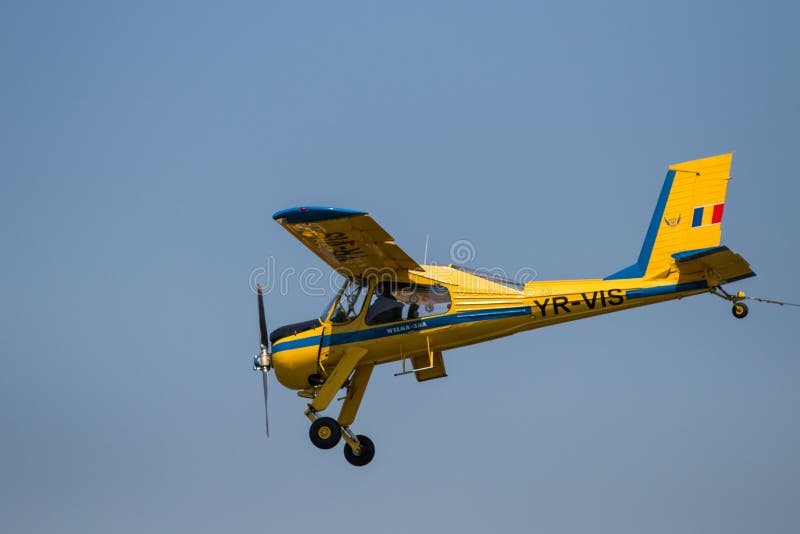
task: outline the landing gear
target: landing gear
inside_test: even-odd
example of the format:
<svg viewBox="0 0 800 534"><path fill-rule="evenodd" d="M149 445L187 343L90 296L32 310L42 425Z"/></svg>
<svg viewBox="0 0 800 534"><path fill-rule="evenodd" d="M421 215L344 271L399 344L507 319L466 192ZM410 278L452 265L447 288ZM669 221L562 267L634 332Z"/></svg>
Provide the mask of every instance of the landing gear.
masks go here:
<svg viewBox="0 0 800 534"><path fill-rule="evenodd" d="M741 319L747 316L748 312L748 308L746 304L739 302L735 302L732 308L732 313L735 318Z"/></svg>
<svg viewBox="0 0 800 534"><path fill-rule="evenodd" d="M358 453L355 453L349 442L344 445L344 455L346 459L351 465L358 466L365 466L374 458L375 450L373 442L367 437L363 435L356 435L359 445L359 449Z"/></svg>
<svg viewBox="0 0 800 534"><path fill-rule="evenodd" d="M717 286L710 291L715 295L720 297L733 303L732 310L732 315L738 319L742 319L747 316L749 310L746 304L742 301L747 298L744 292L738 292L735 294L731 294L725 291L721 286Z"/></svg>
<svg viewBox="0 0 800 534"><path fill-rule="evenodd" d="M321 417L313 421L309 430L309 436L312 443L317 447L321 449L329 449L335 447L340 441L342 434L341 427L335 419L328 417Z"/></svg>
<svg viewBox="0 0 800 534"><path fill-rule="evenodd" d="M355 367L359 360L367 351L362 349L346 353L321 386L314 386L311 396L312 402L307 405L305 415L312 422L309 432L310 439L314 445L322 449L331 449L341 440L345 441L344 455L348 462L355 466L364 466L371 462L375 453L374 443L366 436L354 434L348 427L353 423L373 368L372 364ZM343 405L337 418L319 417L318 412L326 409L335 396L337 390L342 387L346 388Z"/></svg>
<svg viewBox="0 0 800 534"><path fill-rule="evenodd" d="M355 466L364 466L371 462L375 453L375 448L371 439L363 435L355 435L348 426L342 426L337 420L330 417L317 417L315 412L307 409L307 415L312 421L309 431L310 440L315 446L321 449L330 449L336 446L342 438L345 442L344 451L345 457L349 463Z"/></svg>

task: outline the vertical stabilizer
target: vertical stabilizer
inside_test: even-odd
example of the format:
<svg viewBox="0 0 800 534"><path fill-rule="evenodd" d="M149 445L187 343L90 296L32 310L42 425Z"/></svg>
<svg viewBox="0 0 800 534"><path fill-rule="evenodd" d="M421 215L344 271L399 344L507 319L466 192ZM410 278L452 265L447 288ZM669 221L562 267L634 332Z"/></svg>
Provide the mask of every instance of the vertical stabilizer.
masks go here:
<svg viewBox="0 0 800 534"><path fill-rule="evenodd" d="M731 153L670 165L637 262L605 278L608 279L655 278L667 270L673 253L698 250L719 246L721 237L721 223L724 211L727 186L730 179Z"/></svg>

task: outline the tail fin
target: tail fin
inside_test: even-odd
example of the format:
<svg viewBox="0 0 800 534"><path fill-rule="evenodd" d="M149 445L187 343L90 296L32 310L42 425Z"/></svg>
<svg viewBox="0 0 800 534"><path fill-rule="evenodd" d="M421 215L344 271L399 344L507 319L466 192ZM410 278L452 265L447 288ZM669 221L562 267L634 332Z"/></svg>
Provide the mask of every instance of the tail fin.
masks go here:
<svg viewBox="0 0 800 534"><path fill-rule="evenodd" d="M727 187L730 177L732 153L670 165L638 259L636 263L606 277L606 279L654 278L669 268L671 255L679 252L699 250L719 246L721 236L721 224Z"/></svg>

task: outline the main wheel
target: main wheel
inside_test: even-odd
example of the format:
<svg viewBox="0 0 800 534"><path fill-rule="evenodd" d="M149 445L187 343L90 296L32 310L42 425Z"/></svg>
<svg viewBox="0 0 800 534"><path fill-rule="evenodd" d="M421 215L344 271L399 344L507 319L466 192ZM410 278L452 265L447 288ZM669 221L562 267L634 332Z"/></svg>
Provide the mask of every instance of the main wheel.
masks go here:
<svg viewBox="0 0 800 534"><path fill-rule="evenodd" d="M740 302L736 302L732 308L732 313L734 317L741 319L747 316L748 312L748 308L746 304Z"/></svg>
<svg viewBox="0 0 800 534"><path fill-rule="evenodd" d="M341 439L341 427L335 419L328 417L322 417L315 420L312 424L309 431L309 436L312 443L317 447L321 449L329 449L335 447Z"/></svg>
<svg viewBox="0 0 800 534"><path fill-rule="evenodd" d="M360 450L359 455L355 454L353 450L348 443L345 444L344 451L344 456L349 463L355 466L365 466L374 458L375 450L374 444L368 437L361 435L356 435L360 444Z"/></svg>

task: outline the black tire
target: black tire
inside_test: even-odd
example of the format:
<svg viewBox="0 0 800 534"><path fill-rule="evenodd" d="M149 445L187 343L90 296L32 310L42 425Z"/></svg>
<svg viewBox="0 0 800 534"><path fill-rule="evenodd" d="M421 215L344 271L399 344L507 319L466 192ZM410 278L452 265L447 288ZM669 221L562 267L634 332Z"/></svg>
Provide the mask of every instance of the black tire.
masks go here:
<svg viewBox="0 0 800 534"><path fill-rule="evenodd" d="M317 447L321 449L329 449L335 447L339 442L341 438L341 427L335 419L328 417L322 417L315 420L312 424L309 430L309 436L312 443Z"/></svg>
<svg viewBox="0 0 800 534"><path fill-rule="evenodd" d="M374 457L375 449L373 442L367 437L363 435L356 435L361 446L360 454L356 455L348 443L345 444L344 451L344 455L346 459L351 465L358 466L364 466L371 462Z"/></svg>
<svg viewBox="0 0 800 534"><path fill-rule="evenodd" d="M746 304L739 302L733 304L732 313L735 318L741 319L747 316L749 310Z"/></svg>

